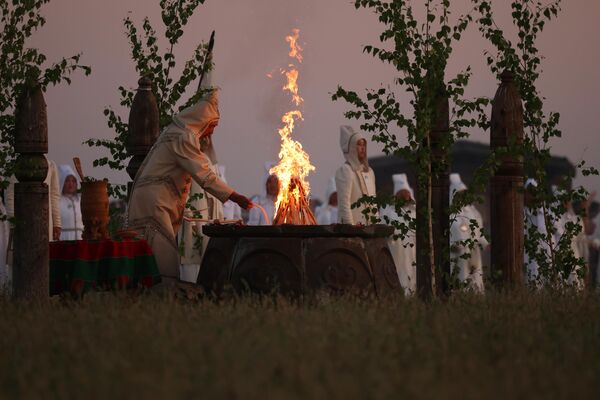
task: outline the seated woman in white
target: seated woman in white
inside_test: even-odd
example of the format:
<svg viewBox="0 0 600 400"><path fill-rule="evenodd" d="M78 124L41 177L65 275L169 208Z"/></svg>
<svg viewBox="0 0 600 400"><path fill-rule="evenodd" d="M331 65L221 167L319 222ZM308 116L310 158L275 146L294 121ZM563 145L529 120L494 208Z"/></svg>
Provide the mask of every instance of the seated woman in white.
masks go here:
<svg viewBox="0 0 600 400"><path fill-rule="evenodd" d="M81 198L78 192L79 181L73 169L68 165L61 165L59 168L61 193L60 202L61 219L62 225L60 240L81 240L84 227L83 225L81 211Z"/></svg>

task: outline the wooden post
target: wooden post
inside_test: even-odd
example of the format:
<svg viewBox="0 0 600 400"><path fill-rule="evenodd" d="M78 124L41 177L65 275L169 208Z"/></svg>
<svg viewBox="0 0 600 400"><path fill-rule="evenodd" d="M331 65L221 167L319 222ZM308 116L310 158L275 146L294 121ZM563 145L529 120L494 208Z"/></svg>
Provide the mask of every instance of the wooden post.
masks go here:
<svg viewBox="0 0 600 400"><path fill-rule="evenodd" d="M15 175L19 183L15 183L15 217L13 269L13 292L15 298L21 298L41 300L49 297L49 220L48 187L44 182L48 172L48 164L44 155L48 150L48 135L46 106L41 88L38 86L25 89L17 105L15 135L15 151L18 155L15 167Z"/></svg>
<svg viewBox="0 0 600 400"><path fill-rule="evenodd" d="M422 188L418 184L416 201L417 211L417 289L420 296L426 299L444 293L447 289L444 277L450 273L449 253L449 174L448 149L444 147L443 143L449 133L449 101L444 89L443 84L432 79L430 89L434 90L436 94L434 105L434 119L430 134L430 143L431 151L430 160L432 168L430 187ZM429 195L431 196L432 216L432 222L431 231L433 239L434 261L432 266L430 255L429 227L427 217L427 207Z"/></svg>
<svg viewBox="0 0 600 400"><path fill-rule="evenodd" d="M515 286L523 285L524 226L523 169L523 158L514 154L500 154L510 149L519 149L523 144L523 108L521 99L514 81L513 72L505 71L501 74L501 82L493 101L491 124L491 137L490 144L492 152L501 156L500 161L500 166L491 180L491 236L492 240L491 257L491 264L493 275L501 277L500 281L506 285Z"/></svg>
<svg viewBox="0 0 600 400"><path fill-rule="evenodd" d="M126 170L133 181L146 156L159 136L160 131L159 112L156 98L152 91L152 80L148 77L144 76L138 81L139 87L133 101L129 116L128 126L129 130L126 146L127 153L132 157L126 169ZM128 183L128 193L130 193L132 183Z"/></svg>

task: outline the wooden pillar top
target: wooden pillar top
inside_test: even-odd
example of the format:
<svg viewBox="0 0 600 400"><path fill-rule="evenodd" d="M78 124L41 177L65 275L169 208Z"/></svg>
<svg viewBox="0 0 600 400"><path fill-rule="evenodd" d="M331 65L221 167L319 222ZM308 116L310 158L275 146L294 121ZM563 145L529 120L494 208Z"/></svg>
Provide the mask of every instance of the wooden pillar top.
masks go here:
<svg viewBox="0 0 600 400"><path fill-rule="evenodd" d="M133 180L143 160L157 139L160 132L159 113L157 100L152 90L152 81L148 76L142 76L138 82L139 86L130 111L128 124L129 130L126 144L126 148L128 155L133 157L126 170Z"/></svg>

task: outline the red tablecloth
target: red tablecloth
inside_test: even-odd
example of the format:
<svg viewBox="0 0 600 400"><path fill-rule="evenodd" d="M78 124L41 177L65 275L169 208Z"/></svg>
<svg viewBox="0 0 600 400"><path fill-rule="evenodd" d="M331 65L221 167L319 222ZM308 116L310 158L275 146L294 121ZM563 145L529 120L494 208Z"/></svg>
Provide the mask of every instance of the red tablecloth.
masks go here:
<svg viewBox="0 0 600 400"><path fill-rule="evenodd" d="M120 288L136 288L140 286L149 287L160 282L160 275L151 249L145 240L125 240L121 241L104 240L100 241L59 241L50 243L50 294L53 295L68 291L79 294L86 290L93 288L103 289Z"/></svg>

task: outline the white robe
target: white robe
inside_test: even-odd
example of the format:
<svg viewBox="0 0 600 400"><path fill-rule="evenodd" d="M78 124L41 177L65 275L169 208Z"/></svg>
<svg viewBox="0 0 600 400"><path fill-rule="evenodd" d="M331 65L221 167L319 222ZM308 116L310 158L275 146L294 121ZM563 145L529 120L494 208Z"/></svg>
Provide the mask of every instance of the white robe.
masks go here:
<svg viewBox="0 0 600 400"><path fill-rule="evenodd" d="M61 215L61 220L62 226L61 231L60 240L81 240L84 227L82 222L81 205L81 199L79 195L73 196L61 195L60 201Z"/></svg>
<svg viewBox="0 0 600 400"><path fill-rule="evenodd" d="M416 257L416 236L414 231L410 231L404 239L394 239L393 236L388 239L388 246L393 257L398 277L402 287L406 296L411 296L416 292L417 284ZM387 206L380 211L381 218L387 217L392 221L399 221L408 225L408 221L398 215L393 206ZM408 212L411 219L416 219L416 211L414 206L407 206L403 209Z"/></svg>
<svg viewBox="0 0 600 400"><path fill-rule="evenodd" d="M338 207L330 205L323 205L317 209L316 214L317 223L320 225L325 225L336 224L338 221Z"/></svg>
<svg viewBox="0 0 600 400"><path fill-rule="evenodd" d="M358 157L357 144L360 140L366 140L362 133L356 132L349 126L341 126L340 145L344 157L346 161L336 172L335 177L338 199L338 223L347 224L362 224L367 225L371 223L370 218L365 218L363 212L367 207L363 205L352 209L352 205L365 195L370 196L376 196L376 191L375 176L373 170L369 167L367 159L360 161Z"/></svg>
<svg viewBox="0 0 600 400"><path fill-rule="evenodd" d="M483 293L485 290L483 279L483 272L482 251L488 244L488 242L482 233L483 221L480 212L472 205L466 205L460 212L452 223L450 229L450 240L451 246L457 250L451 252L451 255L453 268L457 269L457 274L458 278L461 283L467 283L469 288L477 292ZM469 239L473 239L477 242L473 249L460 243ZM474 233L474 237L472 237L471 226L471 220L475 220L478 226ZM460 257L469 253L469 257L465 259Z"/></svg>
<svg viewBox="0 0 600 400"><path fill-rule="evenodd" d="M580 226L581 232L574 237L573 236L571 243L571 247L574 257L579 258L583 258L586 263L588 262L589 258L588 241L583 224L583 221L574 212L570 210L563 214L556 224L556 230L554 239L555 243L559 243L560 239L566 233L566 225L570 222ZM584 285L583 279L579 277L578 272L581 267L576 267L569 275L566 280L566 283L579 289L582 289Z"/></svg>
<svg viewBox="0 0 600 400"><path fill-rule="evenodd" d="M265 217L262 211L259 207L255 207L249 210L248 225L271 225L275 216L275 205L276 199L270 196L260 196L255 203L261 206L265 211L270 221L265 220Z"/></svg>
<svg viewBox="0 0 600 400"><path fill-rule="evenodd" d="M241 207L237 204L229 200L223 204L223 218L230 221L235 220L242 220L242 218Z"/></svg>
<svg viewBox="0 0 600 400"><path fill-rule="evenodd" d="M60 200L61 192L59 186L59 176L57 167L53 160L47 159L48 163L48 172L44 183L48 186L49 194L48 200L49 206L49 222L48 226L49 232L49 240L53 241L53 228L62 226L61 221ZM14 217L14 184L17 183L16 177L12 176L6 194L6 206L8 217Z"/></svg>
<svg viewBox="0 0 600 400"><path fill-rule="evenodd" d="M208 127L219 120L217 91L209 93L195 105L174 116L173 123L165 128L146 157L136 176L129 199L128 220L130 229L137 230L152 248L163 282L167 286L171 285L180 278L180 256L176 236L182 221L192 180L221 201L226 201L234 191L212 171L209 157L201 151L198 145L198 137L205 132Z"/></svg>
<svg viewBox="0 0 600 400"><path fill-rule="evenodd" d="M525 208L525 235L524 240L527 241L528 230L533 227L541 234L545 236L547 233L546 225L544 215L541 209L535 210L530 210L529 208ZM542 283L539 274L539 265L534 256L530 257L526 248L524 251L524 263L526 271L526 281L531 284L539 287ZM548 244L544 239L539 244L543 252L545 253L548 260L550 259L550 248Z"/></svg>
<svg viewBox="0 0 600 400"><path fill-rule="evenodd" d="M180 279L183 281L196 283L202 261L210 238L202 233L202 227L207 224L206 222L194 221L187 221L184 219L179 232L179 246L181 254ZM194 211L190 208L186 209L184 213L186 217L193 218L199 214L202 219L206 219L211 221L224 219L223 207L223 203L200 187L194 180L191 185L190 196L201 193L202 197L189 202ZM211 168L220 179L221 177L218 168L211 164Z"/></svg>

